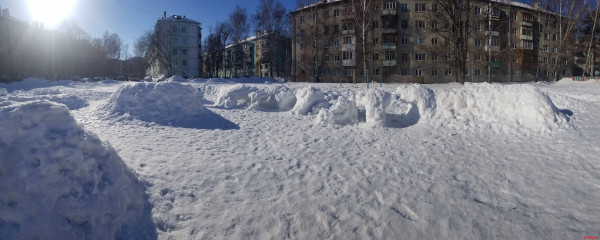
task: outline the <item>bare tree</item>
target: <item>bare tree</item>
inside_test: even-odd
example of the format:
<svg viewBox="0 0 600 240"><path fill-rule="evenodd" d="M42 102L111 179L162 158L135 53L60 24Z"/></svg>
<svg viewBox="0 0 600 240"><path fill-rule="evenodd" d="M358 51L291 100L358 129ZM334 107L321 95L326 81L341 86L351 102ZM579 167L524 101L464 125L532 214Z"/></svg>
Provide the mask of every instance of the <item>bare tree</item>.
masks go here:
<svg viewBox="0 0 600 240"><path fill-rule="evenodd" d="M278 38L280 38L282 33L287 30L289 21L287 19L288 16L287 11L283 4L278 0L260 0L256 12L253 16L256 32L264 36L264 46L266 51L265 54L261 54L261 63L268 63L269 67L269 76L273 77L273 69L277 68L275 52L274 51L277 47Z"/></svg>
<svg viewBox="0 0 600 240"><path fill-rule="evenodd" d="M234 67L233 72L233 77L238 77L237 73L242 66L245 61L246 56L243 50L243 45L240 43L247 38L250 31L250 26L247 12L246 8L243 8L238 5L237 4L233 11L230 15L230 23L232 30L231 39L233 43L233 59L232 57Z"/></svg>
<svg viewBox="0 0 600 240"><path fill-rule="evenodd" d="M173 69L171 56L172 48L171 39L168 28L165 24L161 24L159 20L156 24L153 32L150 38L146 56L147 56L147 60L151 63L150 71L148 71L151 76L155 76L164 75L169 76L173 75Z"/></svg>
<svg viewBox="0 0 600 240"><path fill-rule="evenodd" d="M471 5L470 0L434 0L433 3L436 4L436 11L432 11L432 17L441 23L442 27L432 28L431 31L441 37L446 42L450 52L447 52L447 58L451 59L451 66L456 69L456 81L460 83L465 83L465 73L467 69L467 54L469 51L469 47L468 40L471 33L471 28L469 27L471 16Z"/></svg>
<svg viewBox="0 0 600 240"><path fill-rule="evenodd" d="M372 53L372 45L369 40L368 35L372 30L373 25L372 23L376 16L380 14L382 7L382 0L352 0L352 6L355 10L354 24L356 29L358 30L357 37L358 35L361 42L361 57L357 54L356 58L361 60L362 64L362 68L365 74L366 78L367 88L369 85L369 73L367 63L371 58L369 57Z"/></svg>

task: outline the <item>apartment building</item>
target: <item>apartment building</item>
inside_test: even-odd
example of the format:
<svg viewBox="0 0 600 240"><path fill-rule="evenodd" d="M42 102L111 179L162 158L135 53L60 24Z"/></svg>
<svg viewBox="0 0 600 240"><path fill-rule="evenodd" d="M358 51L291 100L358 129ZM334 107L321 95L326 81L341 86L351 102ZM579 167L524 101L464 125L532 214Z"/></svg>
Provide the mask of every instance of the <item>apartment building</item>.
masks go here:
<svg viewBox="0 0 600 240"><path fill-rule="evenodd" d="M167 17L165 12L163 18L157 20L155 30L161 38L161 49L166 53L162 54L169 66L156 62L151 69L152 75L162 74L167 75L180 75L186 77L200 77L200 68L202 59L200 55L201 53L201 25L199 22L186 18L186 16L174 15Z"/></svg>
<svg viewBox="0 0 600 240"><path fill-rule="evenodd" d="M292 75L295 81L324 82L364 82L368 76L371 82L409 82L432 83L457 81L457 69L453 43L446 39L452 32L449 22L439 15L444 13L436 1L428 0L380 0L373 18L363 43L361 29L357 26L357 11L350 0L324 0L319 2L293 11ZM466 57L465 81L479 82L490 81L494 82L543 80L572 75L573 55L564 42L565 37L560 32L560 23L568 20L550 12L540 9L539 5L529 5L517 2L501 1L478 1L472 0L469 9L465 7L462 11L469 14L469 23L464 26L469 29L468 39L463 44L468 44L468 51ZM364 71L363 58L366 59L367 71Z"/></svg>

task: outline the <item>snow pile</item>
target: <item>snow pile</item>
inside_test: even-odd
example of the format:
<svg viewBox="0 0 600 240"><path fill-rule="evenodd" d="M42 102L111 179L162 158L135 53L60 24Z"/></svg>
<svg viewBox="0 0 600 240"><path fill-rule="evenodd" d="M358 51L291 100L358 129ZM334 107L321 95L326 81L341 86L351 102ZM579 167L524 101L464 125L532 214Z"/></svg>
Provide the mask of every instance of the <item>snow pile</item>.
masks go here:
<svg viewBox="0 0 600 240"><path fill-rule="evenodd" d="M358 108L365 108L365 119L367 124L383 126L386 122L386 108L390 105L391 101L391 97L390 93L384 90L378 89L370 89L365 93L359 93L356 97L356 101Z"/></svg>
<svg viewBox="0 0 600 240"><path fill-rule="evenodd" d="M179 75L175 75L171 77L166 79L165 81L168 82L188 82L188 80Z"/></svg>
<svg viewBox="0 0 600 240"><path fill-rule="evenodd" d="M569 126L568 120L557 108L549 97L534 86L526 84L505 85L484 83L472 84L467 84L463 87L438 91L435 96L437 107L435 113L427 121L436 126L448 126L461 129L475 128L497 132L512 132L516 131L527 132L531 131L544 132L558 128L563 128Z"/></svg>
<svg viewBox="0 0 600 240"><path fill-rule="evenodd" d="M208 78L210 79L201 78L193 79L192 82L218 83L233 84L237 83L244 84L264 84L279 83L281 82L277 80L269 77L242 77L240 78Z"/></svg>
<svg viewBox="0 0 600 240"><path fill-rule="evenodd" d="M325 94L320 90L311 86L297 90L296 95L297 100L295 105L291 111L292 113L302 115L315 114L319 113L319 110L329 108L329 103L325 99Z"/></svg>
<svg viewBox="0 0 600 240"><path fill-rule="evenodd" d="M105 143L101 142L95 134L85 131L70 114L68 109L64 106L45 101L32 101L34 102L17 103L12 102L0 108L0 237L8 239L89 239L146 238L156 234L149 216L149 209L145 199L144 187L113 149Z"/></svg>
<svg viewBox="0 0 600 240"><path fill-rule="evenodd" d="M220 88L214 105L216 106L228 109L251 109L263 111L288 111L293 108L296 103L296 98L293 92L289 88L279 85L275 86L259 87L250 86L242 84L238 84L227 87Z"/></svg>
<svg viewBox="0 0 600 240"><path fill-rule="evenodd" d="M89 106L88 101L81 98L77 96L71 95L64 93L59 89L55 88L37 88L27 91L19 90L15 91L12 95L7 97L7 100L12 101L21 102L39 100L45 100L54 102L66 105L69 109L74 110Z"/></svg>
<svg viewBox="0 0 600 240"><path fill-rule="evenodd" d="M354 100L351 100L343 98L338 98L337 102L329 109L322 109L320 110L316 119L316 122L322 124L348 125L357 124L359 123L359 111Z"/></svg>
<svg viewBox="0 0 600 240"><path fill-rule="evenodd" d="M7 89L3 88L0 88L0 96L6 96L8 93Z"/></svg>
<svg viewBox="0 0 600 240"><path fill-rule="evenodd" d="M163 82L161 83L138 83L134 85L128 85L122 86L113 94L108 102L100 107L100 110L107 112L110 117L117 117L117 120L122 119L129 119L133 118L148 122L177 127L211 129L235 129L240 127L207 109L203 104L201 99L197 96L197 89L191 86L173 82Z"/></svg>
<svg viewBox="0 0 600 240"><path fill-rule="evenodd" d="M57 86L70 86L75 83L70 80L50 81L45 79L35 78L28 78L18 82L13 82L9 84L4 83L0 83L0 88L6 88L9 93L16 90L30 90L36 88L41 88Z"/></svg>
<svg viewBox="0 0 600 240"><path fill-rule="evenodd" d="M196 96L196 91L193 87L172 82L166 83L138 83L134 85L127 85L120 87L118 91L113 94L110 100L100 108L112 115L126 115L145 121L171 125L183 122L198 120L207 110L201 102Z"/></svg>

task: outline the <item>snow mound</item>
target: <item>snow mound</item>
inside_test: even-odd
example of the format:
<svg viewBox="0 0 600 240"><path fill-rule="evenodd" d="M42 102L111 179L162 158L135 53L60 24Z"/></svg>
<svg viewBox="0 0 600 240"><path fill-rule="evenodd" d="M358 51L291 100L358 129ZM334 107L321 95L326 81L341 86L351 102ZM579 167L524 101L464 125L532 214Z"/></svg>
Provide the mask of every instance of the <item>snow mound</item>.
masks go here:
<svg viewBox="0 0 600 240"><path fill-rule="evenodd" d="M507 85L483 83L471 84L467 83L464 87L438 91L435 96L437 106L434 114L425 120L436 126L449 126L459 129L475 128L497 132L545 132L555 129L568 127L570 123L567 118L553 103L547 95L532 85L526 84L519 84Z"/></svg>
<svg viewBox="0 0 600 240"><path fill-rule="evenodd" d="M180 127L210 129L233 129L238 127L234 124L207 109L202 103L202 100L196 95L197 91L194 87L174 82L163 82L161 83L138 83L134 85L126 85L121 87L113 94L108 102L100 107L100 110L107 112L111 116L120 116L126 118L133 118L148 122L152 122L164 125Z"/></svg>
<svg viewBox="0 0 600 240"><path fill-rule="evenodd" d="M299 89L298 89L296 93L296 98L297 100L295 105L291 111L292 113L302 115L314 114L318 114L321 109L326 109L330 106L329 102L325 100L325 94L320 90L311 86Z"/></svg>
<svg viewBox="0 0 600 240"><path fill-rule="evenodd" d="M193 79L192 82L214 83L237 84L235 83L246 84L264 84L279 83L281 82L277 80L269 77L242 77L240 78L208 78L210 79L201 78Z"/></svg>
<svg viewBox="0 0 600 240"><path fill-rule="evenodd" d="M384 126L386 122L386 108L390 105L391 101L391 94L385 90L377 89L370 89L365 93L359 93L356 97L356 101L358 108L365 108L365 120L367 124L375 125Z"/></svg>
<svg viewBox="0 0 600 240"><path fill-rule="evenodd" d="M32 101L21 103L12 102L0 108L0 237L10 239L85 239L150 238L156 235L143 185L126 165L113 148L99 140L96 135L83 129L70 114L65 106L45 101Z"/></svg>
<svg viewBox="0 0 600 240"><path fill-rule="evenodd" d="M8 93L7 89L3 88L0 88L0 96L6 96Z"/></svg>
<svg viewBox="0 0 600 240"><path fill-rule="evenodd" d="M188 82L188 80L179 75L175 75L171 77L166 79L165 81L168 82Z"/></svg>
<svg viewBox="0 0 600 240"><path fill-rule="evenodd" d="M35 78L28 78L21 81L9 83L9 84L4 83L0 83L0 88L6 88L8 92L12 92L16 90L29 90L39 88L44 88L58 86L70 86L74 84L74 82L70 80L50 81L45 79Z"/></svg>
<svg viewBox="0 0 600 240"><path fill-rule="evenodd" d="M77 96L62 94L57 95L36 95L32 96L22 95L13 96L8 98L9 101L13 101L22 102L38 100L45 100L66 105L70 110L75 110L83 108L89 106L88 101L81 98Z"/></svg>
<svg viewBox="0 0 600 240"><path fill-rule="evenodd" d="M320 109L315 122L322 124L347 125L359 124L359 111L354 100L351 100L343 98L338 98L337 102L329 109Z"/></svg>
<svg viewBox="0 0 600 240"><path fill-rule="evenodd" d="M289 88L279 85L275 86L257 87L241 84L238 84L227 87L222 87L217 94L217 98L214 105L216 106L228 109L252 109L262 111L288 111L293 108L296 102L296 98L293 92Z"/></svg>

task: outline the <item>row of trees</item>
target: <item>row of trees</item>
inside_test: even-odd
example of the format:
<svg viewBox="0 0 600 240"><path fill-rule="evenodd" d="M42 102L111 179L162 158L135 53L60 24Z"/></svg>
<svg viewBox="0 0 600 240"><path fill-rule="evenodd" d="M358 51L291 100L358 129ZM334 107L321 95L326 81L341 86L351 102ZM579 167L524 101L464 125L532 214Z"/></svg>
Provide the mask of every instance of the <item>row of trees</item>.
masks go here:
<svg viewBox="0 0 600 240"><path fill-rule="evenodd" d="M66 79L76 76L85 77L108 76L118 76L121 72L121 58L127 57L128 46L124 44L118 34L105 32L102 38L93 38L75 23L65 22L55 30L46 30L37 26L16 22L3 24L3 51L0 57L0 80L16 80L28 77L40 77L50 79Z"/></svg>
<svg viewBox="0 0 600 240"><path fill-rule="evenodd" d="M203 54L207 57L204 59L205 71L204 75L208 77L223 77L225 73L226 58L225 53L225 49L228 44L234 44L230 54L234 57L231 68L234 75L247 64L247 55L249 52L244 49L242 42L252 34L263 35L265 44L264 48L275 49L276 38L282 36L289 36L290 32L290 20L289 13L279 0L260 0L255 13L250 15L244 7L236 6L230 15L228 21L218 22L209 29L209 33L203 43ZM263 56L262 62L267 63L271 66L275 65L273 56ZM273 76L273 67L270 68L269 76ZM254 32L250 31L254 28Z"/></svg>

